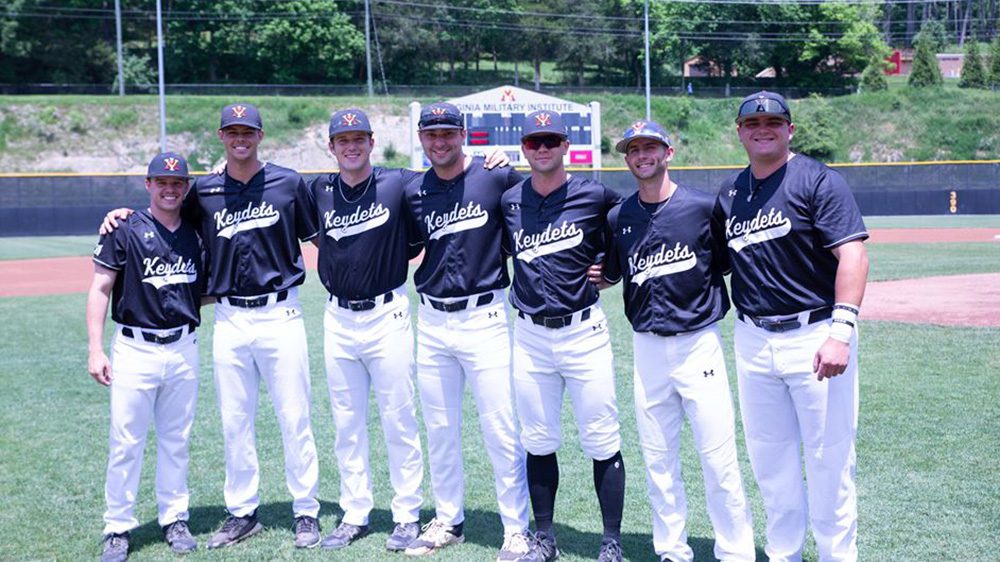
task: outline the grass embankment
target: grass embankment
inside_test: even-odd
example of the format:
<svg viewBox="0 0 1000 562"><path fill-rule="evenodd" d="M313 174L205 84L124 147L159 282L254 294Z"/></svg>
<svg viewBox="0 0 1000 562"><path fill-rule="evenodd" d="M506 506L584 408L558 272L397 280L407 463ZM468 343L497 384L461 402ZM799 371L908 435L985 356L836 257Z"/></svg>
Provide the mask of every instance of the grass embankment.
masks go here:
<svg viewBox="0 0 1000 562"><path fill-rule="evenodd" d="M830 162L995 159L1000 157L1000 94L984 91L959 90L950 82L944 88L919 91L896 86L884 92L829 98L808 98L791 102L801 138L819 139L827 152L823 159ZM110 150L127 155L134 151L134 161L148 160L147 146L158 135L158 109L156 96L103 97L83 96L0 96L0 163L7 172L33 170L40 154L53 153L107 156ZM410 97L316 97L172 96L167 98L167 136L186 147L187 156L197 170L220 158L222 148L213 134L220 106L238 99L258 104L263 110L270 147L300 142L309 127L324 124L332 110L358 105L373 115L407 116ZM745 155L733 131L733 113L738 100L659 96L652 100L652 115L672 132L678 147L675 166L730 165L745 163ZM603 136L615 141L632 121L645 114L643 96L593 93L564 96L578 102L600 101L602 105ZM605 165L623 165L619 155L605 154ZM405 155L390 156L389 165L406 165ZM115 171L119 170L49 170L45 171Z"/></svg>

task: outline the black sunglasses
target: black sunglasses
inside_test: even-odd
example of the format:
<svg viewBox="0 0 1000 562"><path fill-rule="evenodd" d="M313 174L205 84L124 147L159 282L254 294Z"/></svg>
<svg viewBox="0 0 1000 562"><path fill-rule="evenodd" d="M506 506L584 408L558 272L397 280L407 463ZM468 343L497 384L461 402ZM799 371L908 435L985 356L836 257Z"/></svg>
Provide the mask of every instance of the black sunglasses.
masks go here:
<svg viewBox="0 0 1000 562"><path fill-rule="evenodd" d="M747 117L757 114L766 114L781 115L790 121L790 113L787 107L779 101L774 99L762 97L745 101L739 109L737 120L741 120Z"/></svg>
<svg viewBox="0 0 1000 562"><path fill-rule="evenodd" d="M556 135L545 135L541 136L534 136L523 139L522 143L527 150L537 150L543 146L549 149L553 149L561 145L565 139L563 137Z"/></svg>

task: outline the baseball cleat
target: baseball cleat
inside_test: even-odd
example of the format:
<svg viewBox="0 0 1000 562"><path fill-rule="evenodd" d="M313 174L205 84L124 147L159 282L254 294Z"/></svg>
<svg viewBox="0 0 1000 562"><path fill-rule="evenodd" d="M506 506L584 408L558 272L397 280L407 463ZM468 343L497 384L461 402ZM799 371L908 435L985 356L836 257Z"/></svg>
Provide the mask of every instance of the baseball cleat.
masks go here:
<svg viewBox="0 0 1000 562"><path fill-rule="evenodd" d="M294 546L297 548L313 548L319 546L321 541L320 532L320 526L318 521L315 517L309 516L300 516L295 518L294 529L295 535Z"/></svg>
<svg viewBox="0 0 1000 562"><path fill-rule="evenodd" d="M560 553L557 547L555 537L542 531L537 531L531 538L530 551L521 560L525 562L549 562L559 558Z"/></svg>
<svg viewBox="0 0 1000 562"><path fill-rule="evenodd" d="M431 554L443 548L453 544L459 544L464 542L464 535L454 527L449 526L433 518L428 524L423 527L421 535L414 540L405 550L405 554L411 556L419 556Z"/></svg>
<svg viewBox="0 0 1000 562"><path fill-rule="evenodd" d="M409 522L407 523L396 523L394 528L391 534L386 541L386 549L390 551L396 552L405 550L418 536L420 532L420 526L418 522Z"/></svg>
<svg viewBox="0 0 1000 562"><path fill-rule="evenodd" d="M170 524L163 527L164 536L167 543L175 554L186 554L196 550L197 544L190 532L186 521L178 520Z"/></svg>
<svg viewBox="0 0 1000 562"><path fill-rule="evenodd" d="M112 533L105 536L103 540L103 548L101 558L101 562L125 562L128 558L130 534L128 531L123 533Z"/></svg>
<svg viewBox="0 0 1000 562"><path fill-rule="evenodd" d="M603 539L597 562L623 562L623 552L619 541L612 539Z"/></svg>
<svg viewBox="0 0 1000 562"><path fill-rule="evenodd" d="M332 533L322 540L321 546L325 549L332 550L338 550L346 547L356 540L366 536L369 532L369 527L366 525L359 526L342 522Z"/></svg>
<svg viewBox="0 0 1000 562"><path fill-rule="evenodd" d="M229 515L220 528L207 543L206 548L211 549L222 548L239 542L259 533L264 528L257 520L256 510L247 516L240 517Z"/></svg>
<svg viewBox="0 0 1000 562"><path fill-rule="evenodd" d="M517 532L505 534L504 541L497 558L497 562L508 562L519 561L530 552L530 533L525 530Z"/></svg>

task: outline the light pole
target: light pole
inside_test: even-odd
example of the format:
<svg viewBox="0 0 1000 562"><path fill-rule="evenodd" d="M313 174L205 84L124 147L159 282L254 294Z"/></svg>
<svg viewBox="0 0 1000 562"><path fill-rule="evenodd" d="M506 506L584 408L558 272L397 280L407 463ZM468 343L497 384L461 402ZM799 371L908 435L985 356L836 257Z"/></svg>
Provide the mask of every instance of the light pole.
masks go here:
<svg viewBox="0 0 1000 562"><path fill-rule="evenodd" d="M159 98L160 130L160 146L161 152L166 152L166 120L165 99L163 42L162 25L162 15L161 0L156 0L157 31L158 80Z"/></svg>
<svg viewBox="0 0 1000 562"><path fill-rule="evenodd" d="M116 33L117 53L118 87L119 96L124 96L124 84L123 61L122 29L120 0L115 0Z"/></svg>
<svg viewBox="0 0 1000 562"><path fill-rule="evenodd" d="M645 53L645 113L647 121L651 120L651 103L650 70L650 49L649 26L649 0L645 0L644 25Z"/></svg>

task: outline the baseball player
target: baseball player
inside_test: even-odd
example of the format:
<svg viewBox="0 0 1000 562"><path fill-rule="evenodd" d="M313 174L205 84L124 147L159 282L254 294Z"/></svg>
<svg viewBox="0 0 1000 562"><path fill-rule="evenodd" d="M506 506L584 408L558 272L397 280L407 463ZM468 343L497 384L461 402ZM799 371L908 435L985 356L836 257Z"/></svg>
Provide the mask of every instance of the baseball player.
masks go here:
<svg viewBox="0 0 1000 562"><path fill-rule="evenodd" d="M119 229L102 236L94 252L94 274L87 301L87 325L89 345L88 370L94 380L111 388L109 454L105 491L106 505L102 562L120 562L128 558L130 531L139 526L134 511L149 422L155 423L157 443L156 491L159 523L172 550L179 555L196 550L196 543L187 527L189 500L187 483L189 438L194 418L198 384L198 348L195 329L201 321L199 312L202 284L202 249L195 226L181 220L180 208L189 188L188 163L176 153L158 154L149 164L145 185L150 197L149 208L132 214ZM117 326L111 348L111 362L103 350L104 327L109 303Z"/></svg>
<svg viewBox="0 0 1000 562"><path fill-rule="evenodd" d="M795 130L787 104L779 94L763 91L743 99L737 114L737 133L751 164L724 182L717 201L725 217L726 238L732 267L732 296L736 308L735 347L742 417L751 464L762 495L767 516L767 554L772 561L801 561L807 521L811 521L820 561L857 561L857 507L855 483L855 445L858 409L857 316L867 278L868 260L863 242L868 236L857 205L843 177L825 165L788 149ZM808 489L802 479L803 458Z"/></svg>
<svg viewBox="0 0 1000 562"><path fill-rule="evenodd" d="M258 159L258 145L264 137L261 115L254 105L238 103L223 107L217 134L224 147L227 163L224 173L200 177L184 202L185 216L199 223L206 248L208 275L206 293L216 299L213 350L215 384L222 421L226 460L224 495L229 515L207 545L209 549L225 547L259 533L263 528L257 518L259 474L255 428L260 382L265 382L283 436L286 485L293 498L295 547L308 548L320 545L317 455L309 416L311 395L306 338L297 288L306 277L299 241L314 238L319 230L315 213L310 212L308 188L297 172ZM114 210L102 228L113 226Z"/></svg>
<svg viewBox="0 0 1000 562"><path fill-rule="evenodd" d="M646 481L653 512L653 547L662 561L692 562L694 553L687 543L686 529L687 503L681 471L679 448L684 416L689 420L702 465L708 512L715 531L715 558L725 561L754 561L755 553L751 515L742 482L736 451L734 415L718 325L730 306L722 274L729 272L723 221L715 212L715 196L671 182L668 167L675 153L665 129L652 121L638 121L626 130L617 147L638 183L638 191L612 210L607 219L614 239L607 260L605 277L610 283L624 279L625 312L633 328L635 410L647 476Z"/></svg>
<svg viewBox="0 0 1000 562"><path fill-rule="evenodd" d="M409 555L424 555L464 540L464 480L461 443L462 408L465 385L468 381L476 405L487 454L492 464L499 511L505 535L497 560L515 560L528 553L528 504L523 451L518 441L511 386L509 336L503 290L509 283L506 262L499 243L502 226L500 195L521 178L513 169L484 169L482 158L470 158L461 151L465 136L463 115L453 104L437 103L423 108L418 125L421 144L433 167L417 181L407 184L406 195L425 246L425 255L414 277L420 301L417 326L417 378L427 435L430 472L437 514L405 552Z"/></svg>
<svg viewBox="0 0 1000 562"><path fill-rule="evenodd" d="M527 477L537 529L530 560L551 560L558 556L553 526L554 503L560 477L556 453L561 443L561 413L564 390L569 392L583 450L593 461L594 481L601 509L604 531L599 561L621 561L620 530L624 500L625 474L622 460L611 341L596 286L587 279L591 265L599 263L608 246L606 214L621 198L598 182L567 174L562 161L570 144L560 113L540 110L526 116L521 146L533 175L502 195L505 230L505 246L514 259L514 277L510 300L516 312L513 352L513 374L518 415L522 425L521 441L527 453Z"/></svg>
<svg viewBox="0 0 1000 562"><path fill-rule="evenodd" d="M369 391L374 388L388 454L390 481L395 491L391 509L395 526L385 545L389 551L403 551L419 533L423 463L415 408L413 338L406 282L409 260L419 254L421 245L403 193L404 184L420 174L398 169L373 168L369 158L375 143L368 116L358 108L334 112L329 125L329 149L338 161L339 173L317 177L308 188L324 235L318 237L320 278L330 294L324 318L326 372L336 432L335 448L340 474L340 505L345 512L340 526L322 541L323 548L340 549L368 533L369 515L374 505L369 462L368 418Z"/></svg>

